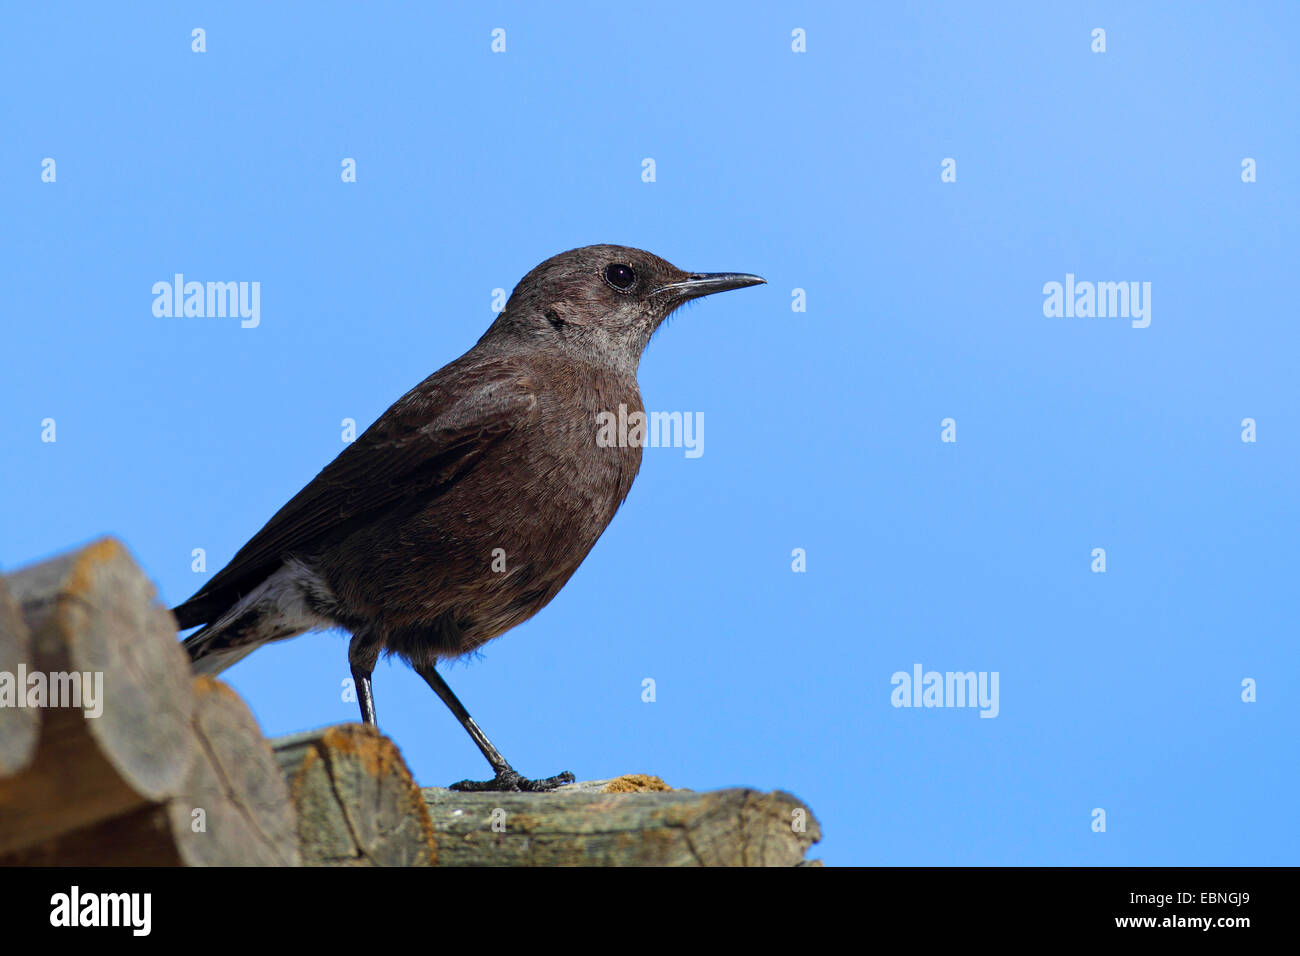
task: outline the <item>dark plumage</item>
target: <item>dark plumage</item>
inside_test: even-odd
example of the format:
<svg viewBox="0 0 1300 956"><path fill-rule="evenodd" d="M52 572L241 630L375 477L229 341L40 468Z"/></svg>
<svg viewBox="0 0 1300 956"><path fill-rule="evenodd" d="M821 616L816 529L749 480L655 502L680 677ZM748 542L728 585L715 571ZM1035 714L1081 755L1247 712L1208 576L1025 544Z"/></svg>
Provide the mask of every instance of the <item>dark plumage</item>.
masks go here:
<svg viewBox="0 0 1300 956"><path fill-rule="evenodd" d="M625 499L640 465L641 447L601 447L596 441L597 415L626 405L629 413L643 409L635 374L646 343L670 312L691 298L764 281L743 274L687 274L647 251L599 244L569 251L545 261L521 280L499 317L474 347L408 392L276 514L207 585L173 611L181 628L208 625L184 641L198 672L217 673L261 645L315 628L342 626L354 635L348 652L365 721L375 722L370 674L381 652L392 652L411 662L459 717L496 770L493 788L543 788L569 775L536 782L519 777L493 748L433 668L439 659L461 656L530 617L550 601L578 567Z"/></svg>

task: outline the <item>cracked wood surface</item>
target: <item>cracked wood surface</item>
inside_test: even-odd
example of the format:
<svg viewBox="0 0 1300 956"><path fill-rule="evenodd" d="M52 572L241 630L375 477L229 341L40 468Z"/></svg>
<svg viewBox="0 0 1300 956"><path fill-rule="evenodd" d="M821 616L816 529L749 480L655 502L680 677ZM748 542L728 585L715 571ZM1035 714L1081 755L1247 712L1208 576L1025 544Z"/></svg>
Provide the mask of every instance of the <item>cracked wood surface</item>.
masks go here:
<svg viewBox="0 0 1300 956"><path fill-rule="evenodd" d="M297 815L297 831L302 863L309 865L388 866L427 866L436 864L437 854L433 831L420 793L395 744L372 728L359 724L344 724L273 740L275 757L287 779Z"/></svg>
<svg viewBox="0 0 1300 956"><path fill-rule="evenodd" d="M809 846L822 838L817 820L793 795L782 791L765 792L743 788L698 792L670 789L658 778L640 774L564 786L550 794L514 793L464 793L428 787L423 792L438 839L440 866L808 866L805 856Z"/></svg>
<svg viewBox="0 0 1300 956"><path fill-rule="evenodd" d="M551 793L464 793L438 788L417 788L395 745L369 726L346 724L273 740L277 760L287 776L297 811L302 862L311 865L559 866L812 866L804 854L821 836L819 822L794 796L781 791L768 792L739 788L698 793L670 788L660 778L639 774L571 784Z"/></svg>
<svg viewBox="0 0 1300 956"><path fill-rule="evenodd" d="M188 659L177 641L174 618L154 600L154 588L120 542L106 539L7 576L8 602L0 595L0 672L39 675L35 686L55 687L55 675L87 674L100 693L95 706L31 697L26 708L0 708L0 862L85 865L256 864L297 862L297 851L287 787L249 710L233 692L215 680L192 678ZM15 625L15 608L28 635L25 641ZM14 722L10 709L37 716ZM22 739L35 727L34 750ZM29 693L11 681L8 692Z"/></svg>
<svg viewBox="0 0 1300 956"><path fill-rule="evenodd" d="M170 614L156 603L152 586L120 542L104 540L0 578L0 864L84 865L597 866L676 865L766 866L819 865L804 856L822 834L814 816L792 794L740 788L698 793L673 789L654 777L638 774L568 785L552 793L463 793L417 786L394 743L371 728L349 723L267 742L243 701L221 681L192 675ZM51 700L19 708L3 696L29 691L15 679L20 674L100 674L102 712L93 717L86 706L50 706Z"/></svg>

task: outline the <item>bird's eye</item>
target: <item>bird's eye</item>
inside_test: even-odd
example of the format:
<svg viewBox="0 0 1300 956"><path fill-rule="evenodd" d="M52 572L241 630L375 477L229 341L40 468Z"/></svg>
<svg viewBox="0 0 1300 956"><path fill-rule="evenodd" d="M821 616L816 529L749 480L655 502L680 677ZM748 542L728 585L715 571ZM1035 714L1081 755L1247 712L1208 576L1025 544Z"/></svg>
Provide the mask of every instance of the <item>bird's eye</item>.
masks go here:
<svg viewBox="0 0 1300 956"><path fill-rule="evenodd" d="M611 286L620 291L627 291L636 283L636 274L630 266L618 262L607 266L604 272L604 278Z"/></svg>

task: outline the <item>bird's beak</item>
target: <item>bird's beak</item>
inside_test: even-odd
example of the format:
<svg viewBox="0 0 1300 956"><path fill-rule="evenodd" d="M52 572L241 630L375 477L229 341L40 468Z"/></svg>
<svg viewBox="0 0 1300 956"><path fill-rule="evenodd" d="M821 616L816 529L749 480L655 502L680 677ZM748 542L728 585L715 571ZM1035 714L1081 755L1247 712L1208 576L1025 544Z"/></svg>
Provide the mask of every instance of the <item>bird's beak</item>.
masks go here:
<svg viewBox="0 0 1300 956"><path fill-rule="evenodd" d="M688 275L684 280L663 286L655 290L654 294L669 292L676 298L686 300L721 292L737 289L759 284L765 284L766 280L756 275L737 273L705 273Z"/></svg>

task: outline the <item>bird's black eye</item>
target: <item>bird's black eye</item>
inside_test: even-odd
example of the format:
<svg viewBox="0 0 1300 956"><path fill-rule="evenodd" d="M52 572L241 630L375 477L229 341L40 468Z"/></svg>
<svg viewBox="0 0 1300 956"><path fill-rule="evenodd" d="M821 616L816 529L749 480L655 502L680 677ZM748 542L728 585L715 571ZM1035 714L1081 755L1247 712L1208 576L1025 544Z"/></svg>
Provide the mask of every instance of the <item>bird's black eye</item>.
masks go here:
<svg viewBox="0 0 1300 956"><path fill-rule="evenodd" d="M611 286L620 291L627 291L636 283L636 275L632 268L625 264L615 263L607 266L604 272L604 278Z"/></svg>

